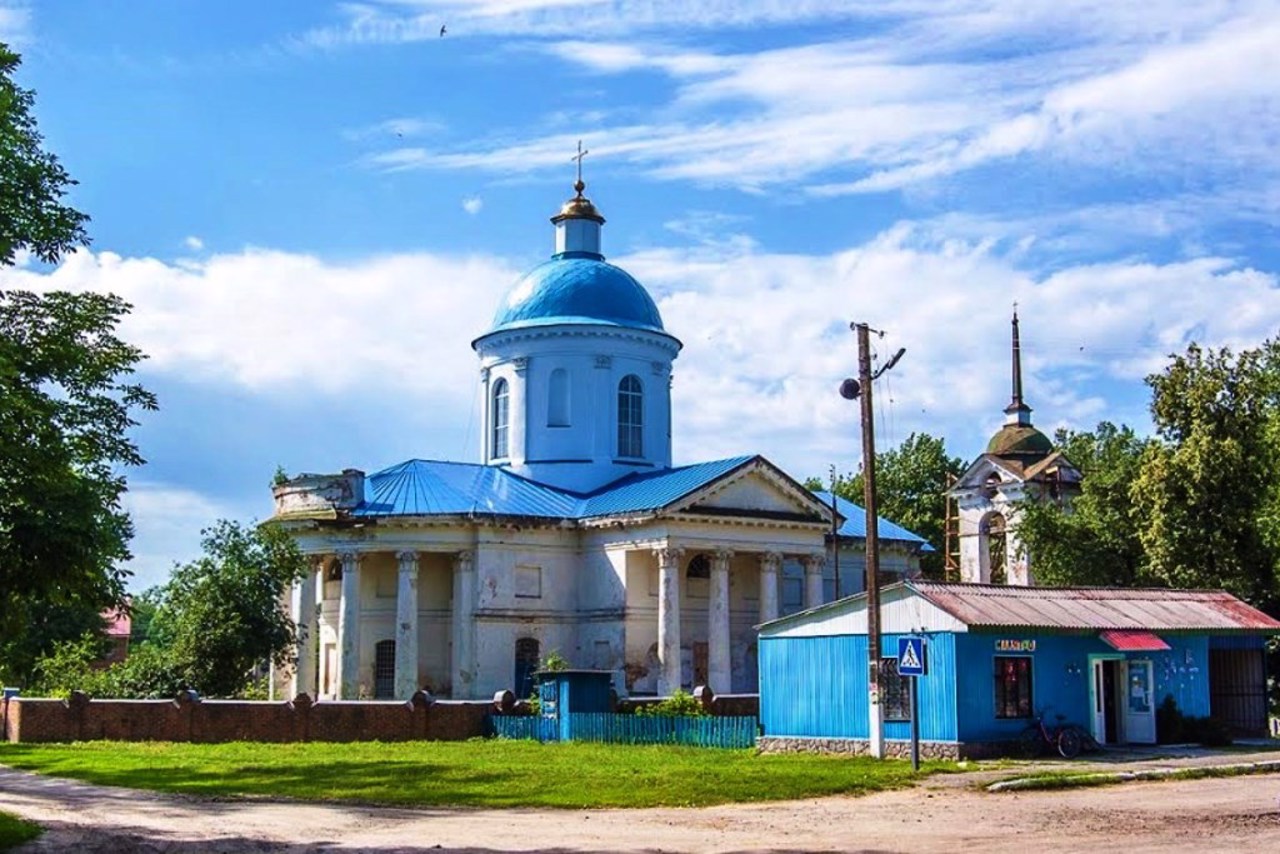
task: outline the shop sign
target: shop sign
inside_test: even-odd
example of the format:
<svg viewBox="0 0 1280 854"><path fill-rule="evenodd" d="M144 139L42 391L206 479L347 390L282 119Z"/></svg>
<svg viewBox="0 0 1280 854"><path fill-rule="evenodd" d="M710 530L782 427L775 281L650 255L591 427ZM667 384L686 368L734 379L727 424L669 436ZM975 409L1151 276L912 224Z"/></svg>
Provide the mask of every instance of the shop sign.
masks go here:
<svg viewBox="0 0 1280 854"><path fill-rule="evenodd" d="M996 641L996 651L1001 652L1034 652L1036 648L1036 641L1033 639L1000 639Z"/></svg>

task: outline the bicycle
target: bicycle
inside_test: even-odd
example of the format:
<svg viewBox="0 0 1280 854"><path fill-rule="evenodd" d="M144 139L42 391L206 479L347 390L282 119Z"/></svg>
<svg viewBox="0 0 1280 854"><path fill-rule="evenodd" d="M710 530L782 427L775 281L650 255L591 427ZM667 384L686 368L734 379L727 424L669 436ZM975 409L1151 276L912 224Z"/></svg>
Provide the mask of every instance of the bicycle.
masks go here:
<svg viewBox="0 0 1280 854"><path fill-rule="evenodd" d="M1027 758L1033 758L1040 755L1046 747L1052 748L1064 758L1071 759L1079 755L1084 746L1084 730L1075 724L1064 724L1065 716L1057 715L1058 724L1051 728L1044 723L1044 711L1041 711L1019 737L1020 753Z"/></svg>

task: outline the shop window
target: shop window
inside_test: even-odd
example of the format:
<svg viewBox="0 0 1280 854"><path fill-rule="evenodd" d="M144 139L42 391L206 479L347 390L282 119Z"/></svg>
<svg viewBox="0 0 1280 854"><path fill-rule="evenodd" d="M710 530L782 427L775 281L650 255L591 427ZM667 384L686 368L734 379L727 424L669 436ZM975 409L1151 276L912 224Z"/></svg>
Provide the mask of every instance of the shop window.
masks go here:
<svg viewBox="0 0 1280 854"><path fill-rule="evenodd" d="M1025 656L996 656L994 659L995 717L999 719L1028 718L1033 716L1032 694L1032 658Z"/></svg>
<svg viewBox="0 0 1280 854"><path fill-rule="evenodd" d="M885 721L911 721L910 697L910 677L901 676L898 672L898 660L894 657L881 658L880 677L880 698Z"/></svg>

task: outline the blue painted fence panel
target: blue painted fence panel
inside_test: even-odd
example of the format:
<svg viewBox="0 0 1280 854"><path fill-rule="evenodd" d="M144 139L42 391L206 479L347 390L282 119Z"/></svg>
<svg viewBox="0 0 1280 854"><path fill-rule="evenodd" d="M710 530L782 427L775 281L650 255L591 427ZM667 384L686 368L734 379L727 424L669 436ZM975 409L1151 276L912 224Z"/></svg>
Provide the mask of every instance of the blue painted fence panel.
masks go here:
<svg viewBox="0 0 1280 854"><path fill-rule="evenodd" d="M691 746L726 748L749 748L755 745L758 723L756 717L673 717L626 715L606 713L571 713L567 717L572 740L616 744L673 744ZM559 722L552 718L533 717L496 716L492 719L495 732L499 737L517 739L532 739L545 742L562 740Z"/></svg>

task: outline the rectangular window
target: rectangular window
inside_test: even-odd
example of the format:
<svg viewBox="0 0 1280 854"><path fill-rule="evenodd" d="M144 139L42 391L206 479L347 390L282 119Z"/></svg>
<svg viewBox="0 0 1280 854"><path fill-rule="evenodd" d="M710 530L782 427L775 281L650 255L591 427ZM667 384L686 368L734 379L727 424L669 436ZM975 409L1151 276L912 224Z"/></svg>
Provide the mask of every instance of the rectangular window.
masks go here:
<svg viewBox="0 0 1280 854"><path fill-rule="evenodd" d="M1029 718L1033 716L1032 669L1032 658L1027 656L994 656L995 717L999 719Z"/></svg>
<svg viewBox="0 0 1280 854"><path fill-rule="evenodd" d="M782 595L781 610L783 615L797 612L803 609L803 578L784 574L782 580Z"/></svg>
<svg viewBox="0 0 1280 854"><path fill-rule="evenodd" d="M880 677L880 699L885 721L911 721L910 699L910 677L901 676L898 672L898 660L894 657L881 658Z"/></svg>

